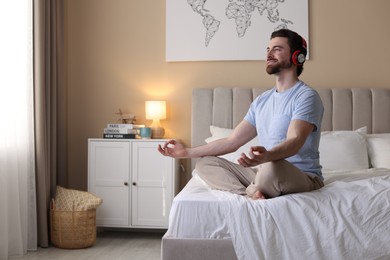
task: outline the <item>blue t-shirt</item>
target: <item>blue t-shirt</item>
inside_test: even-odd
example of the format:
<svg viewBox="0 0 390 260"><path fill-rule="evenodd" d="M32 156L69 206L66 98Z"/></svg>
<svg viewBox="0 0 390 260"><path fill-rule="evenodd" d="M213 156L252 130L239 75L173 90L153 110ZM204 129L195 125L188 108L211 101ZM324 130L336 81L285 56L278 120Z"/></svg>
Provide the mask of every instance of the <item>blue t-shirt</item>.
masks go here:
<svg viewBox="0 0 390 260"><path fill-rule="evenodd" d="M276 87L263 93L253 101L244 119L256 127L259 144L269 150L282 142L286 139L288 128L291 120L303 120L315 125L314 131L309 135L302 148L293 156L285 159L302 171L308 173L314 173L322 178L321 167L319 160L319 144L321 133L321 125L324 108L320 97L316 91L300 80L292 88L280 93L276 91Z"/></svg>

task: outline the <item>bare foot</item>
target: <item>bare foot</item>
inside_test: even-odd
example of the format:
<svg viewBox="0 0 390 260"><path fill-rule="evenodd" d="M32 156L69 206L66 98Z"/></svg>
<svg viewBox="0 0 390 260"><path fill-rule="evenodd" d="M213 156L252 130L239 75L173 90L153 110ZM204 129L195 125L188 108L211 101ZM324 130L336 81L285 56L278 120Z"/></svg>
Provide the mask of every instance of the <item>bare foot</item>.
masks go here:
<svg viewBox="0 0 390 260"><path fill-rule="evenodd" d="M253 194L252 199L257 200L261 200L266 199L265 196L259 191L257 191Z"/></svg>

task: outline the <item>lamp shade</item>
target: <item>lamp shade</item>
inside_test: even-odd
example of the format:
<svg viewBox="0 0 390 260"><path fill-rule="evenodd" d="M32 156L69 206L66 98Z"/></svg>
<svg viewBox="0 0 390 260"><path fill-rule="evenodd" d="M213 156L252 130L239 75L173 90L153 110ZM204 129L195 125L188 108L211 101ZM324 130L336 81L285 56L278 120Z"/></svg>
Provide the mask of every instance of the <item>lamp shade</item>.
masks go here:
<svg viewBox="0 0 390 260"><path fill-rule="evenodd" d="M166 101L145 101L145 116L147 120L164 119L166 119Z"/></svg>

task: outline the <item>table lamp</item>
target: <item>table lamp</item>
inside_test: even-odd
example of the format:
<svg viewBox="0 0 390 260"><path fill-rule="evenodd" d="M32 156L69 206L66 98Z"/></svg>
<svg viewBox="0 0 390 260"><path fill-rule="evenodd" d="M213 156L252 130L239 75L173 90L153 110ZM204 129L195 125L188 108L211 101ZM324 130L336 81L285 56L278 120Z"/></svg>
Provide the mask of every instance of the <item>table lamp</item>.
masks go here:
<svg viewBox="0 0 390 260"><path fill-rule="evenodd" d="M152 134L151 138L156 139L160 139L164 137L165 132L164 128L160 125L160 120L162 119L166 119L166 101L145 101L145 109L146 119L149 120L153 120L152 125L151 123Z"/></svg>

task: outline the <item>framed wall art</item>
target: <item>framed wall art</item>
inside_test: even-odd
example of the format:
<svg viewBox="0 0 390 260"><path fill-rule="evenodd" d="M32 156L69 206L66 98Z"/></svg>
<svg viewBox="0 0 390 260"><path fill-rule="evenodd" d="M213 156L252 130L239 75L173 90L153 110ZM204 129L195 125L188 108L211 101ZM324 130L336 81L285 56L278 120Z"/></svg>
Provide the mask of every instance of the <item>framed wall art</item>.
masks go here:
<svg viewBox="0 0 390 260"><path fill-rule="evenodd" d="M181 61L207 61L240 60L265 60L266 50L272 31L282 28L287 28L298 32L309 44L308 5L308 0L166 0L166 61L170 62Z"/></svg>

